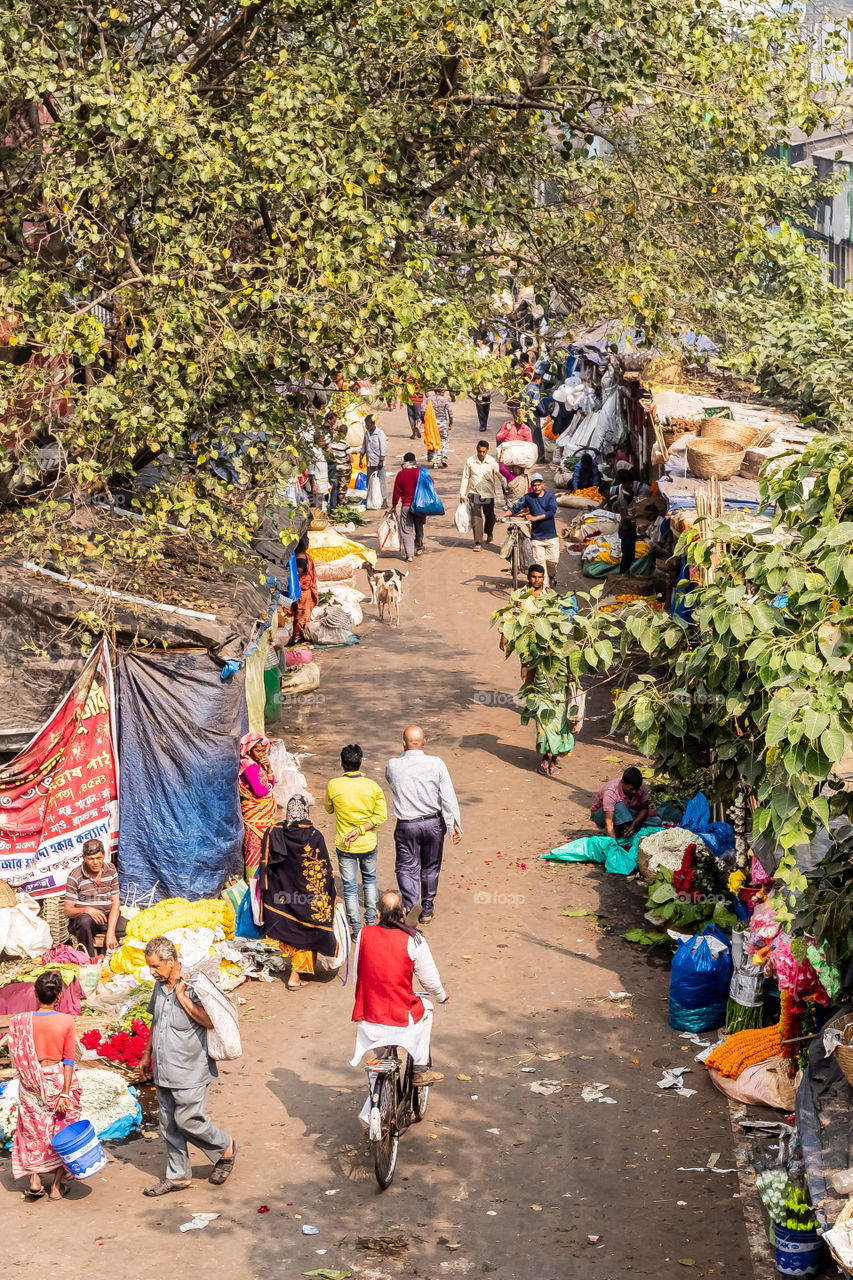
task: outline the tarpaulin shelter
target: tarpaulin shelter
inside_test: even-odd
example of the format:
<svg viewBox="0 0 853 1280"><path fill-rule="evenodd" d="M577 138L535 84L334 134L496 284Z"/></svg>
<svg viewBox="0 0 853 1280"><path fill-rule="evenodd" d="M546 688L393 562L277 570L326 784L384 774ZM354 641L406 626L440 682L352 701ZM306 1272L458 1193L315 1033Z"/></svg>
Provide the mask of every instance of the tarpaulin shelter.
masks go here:
<svg viewBox="0 0 853 1280"><path fill-rule="evenodd" d="M72 573L48 562L38 564L11 553L0 558L0 679L9 694L0 705L0 753L19 752L34 736L72 686L85 665L86 614L95 608L105 622L114 669L118 725L120 825L118 863L123 892L198 898L218 892L228 875L241 871L243 830L237 786L240 735L250 726L263 729L263 640L273 615L276 581L265 578L267 566L248 550L241 566L217 564L185 536L177 536L156 564L112 566L108 575L94 558ZM127 521L89 510L85 520L125 532ZM260 690L261 700L247 698L247 688Z"/></svg>

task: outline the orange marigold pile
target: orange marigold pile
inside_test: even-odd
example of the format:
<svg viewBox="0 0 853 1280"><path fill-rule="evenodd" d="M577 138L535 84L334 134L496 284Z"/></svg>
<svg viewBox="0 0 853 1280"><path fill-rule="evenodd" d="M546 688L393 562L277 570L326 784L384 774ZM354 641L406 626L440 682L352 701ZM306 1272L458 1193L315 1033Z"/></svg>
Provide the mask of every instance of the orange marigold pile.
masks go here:
<svg viewBox="0 0 853 1280"><path fill-rule="evenodd" d="M603 495L597 487L592 486L575 490L575 496L578 496L591 499L598 501L603 501Z"/></svg>
<svg viewBox="0 0 853 1280"><path fill-rule="evenodd" d="M770 1027L744 1030L731 1035L705 1059L705 1067L731 1079L736 1079L747 1068L761 1063L781 1053L781 1045L782 1035L781 1022Z"/></svg>

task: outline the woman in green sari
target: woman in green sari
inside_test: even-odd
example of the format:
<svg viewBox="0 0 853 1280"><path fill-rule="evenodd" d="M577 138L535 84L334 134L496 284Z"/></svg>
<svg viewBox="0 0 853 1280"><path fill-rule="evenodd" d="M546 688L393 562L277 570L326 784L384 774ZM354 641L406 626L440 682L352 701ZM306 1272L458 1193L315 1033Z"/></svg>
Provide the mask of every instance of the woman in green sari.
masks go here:
<svg viewBox="0 0 853 1280"><path fill-rule="evenodd" d="M523 671L523 683L520 692L525 698L525 707L521 714L521 723L526 725L533 719L537 729L536 748L542 759L538 767L540 773L546 776L558 776L561 770L558 762L561 756L571 755L575 740L569 728L569 673L566 661L561 659L554 670L546 672L537 666Z"/></svg>

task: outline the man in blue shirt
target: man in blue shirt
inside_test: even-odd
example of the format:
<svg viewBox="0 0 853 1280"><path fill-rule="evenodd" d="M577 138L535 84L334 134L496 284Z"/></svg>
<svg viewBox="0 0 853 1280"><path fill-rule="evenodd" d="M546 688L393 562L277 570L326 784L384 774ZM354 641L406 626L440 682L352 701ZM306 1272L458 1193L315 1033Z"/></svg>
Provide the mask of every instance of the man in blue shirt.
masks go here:
<svg viewBox="0 0 853 1280"><path fill-rule="evenodd" d="M557 502L555 492L546 491L542 474L534 473L531 478L531 490L512 506L510 514L515 515L526 509L531 525L531 561L546 564L546 585L554 586L560 554L560 544L556 529ZM506 515L499 518L504 521L510 517Z"/></svg>

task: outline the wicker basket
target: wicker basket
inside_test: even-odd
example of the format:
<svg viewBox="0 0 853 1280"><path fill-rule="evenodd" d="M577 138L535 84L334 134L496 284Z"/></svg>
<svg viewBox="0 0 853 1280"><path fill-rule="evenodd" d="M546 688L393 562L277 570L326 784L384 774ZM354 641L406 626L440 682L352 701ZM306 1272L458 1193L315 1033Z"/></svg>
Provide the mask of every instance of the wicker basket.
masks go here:
<svg viewBox="0 0 853 1280"><path fill-rule="evenodd" d="M702 440L720 440L732 443L745 450L751 448L759 437L761 433L754 427L722 418L710 418L702 425L700 436Z"/></svg>
<svg viewBox="0 0 853 1280"><path fill-rule="evenodd" d="M10 907L16 905L16 895L10 884L4 880L0 880L0 908Z"/></svg>
<svg viewBox="0 0 853 1280"><path fill-rule="evenodd" d="M311 518L309 526L310 531L318 532L326 529L329 524L329 518L326 512L321 509L314 508L310 508Z"/></svg>
<svg viewBox="0 0 853 1280"><path fill-rule="evenodd" d="M707 479L727 480L736 474L745 456L745 448L729 441L700 439L688 444L686 451L688 469L696 478Z"/></svg>
<svg viewBox="0 0 853 1280"><path fill-rule="evenodd" d="M47 923L50 930L53 945L58 945L67 942L70 936L67 919L64 912L64 894L58 894L42 899L42 914Z"/></svg>
<svg viewBox="0 0 853 1280"><path fill-rule="evenodd" d="M833 1055L847 1081L853 1086L853 1044L839 1046ZM829 1020L823 1027L824 1032L830 1028L840 1028L843 1032L853 1021L853 1010L848 1010Z"/></svg>

